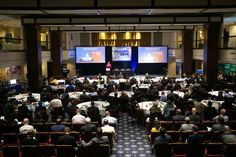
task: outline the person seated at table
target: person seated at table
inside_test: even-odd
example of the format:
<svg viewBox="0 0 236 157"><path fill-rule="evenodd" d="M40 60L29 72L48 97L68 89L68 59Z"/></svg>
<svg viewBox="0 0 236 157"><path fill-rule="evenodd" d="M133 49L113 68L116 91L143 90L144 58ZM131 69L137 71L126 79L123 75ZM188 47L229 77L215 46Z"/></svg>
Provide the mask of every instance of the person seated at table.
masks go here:
<svg viewBox="0 0 236 157"><path fill-rule="evenodd" d="M85 88L80 96L80 98L79 98L82 102L87 101L90 99L89 95L86 94L86 91Z"/></svg>
<svg viewBox="0 0 236 157"><path fill-rule="evenodd" d="M50 111L53 111L55 107L56 108L63 107L62 101L56 96L53 96L53 98L50 102L48 108Z"/></svg>
<svg viewBox="0 0 236 157"><path fill-rule="evenodd" d="M26 137L22 142L21 144L24 145L39 145L39 141L37 140L35 136L35 132L33 131L29 131L26 136Z"/></svg>
<svg viewBox="0 0 236 157"><path fill-rule="evenodd" d="M70 99L70 102L68 104L67 111L70 121L75 114L76 114L76 110L78 109L77 104L78 101L75 99Z"/></svg>
<svg viewBox="0 0 236 157"><path fill-rule="evenodd" d="M216 98L217 101L223 101L224 100L223 91L219 91L218 94L218 96Z"/></svg>
<svg viewBox="0 0 236 157"><path fill-rule="evenodd" d="M116 126L118 125L117 120L116 118L111 116L109 111L107 111L105 112L106 116L102 119L102 124L104 124L104 120L107 119L109 124Z"/></svg>
<svg viewBox="0 0 236 157"><path fill-rule="evenodd" d="M219 117L222 117L224 120L224 122L228 122L229 120L228 116L226 114L226 109L221 109L220 111L220 115L215 116L213 119L213 120L218 121Z"/></svg>
<svg viewBox="0 0 236 157"><path fill-rule="evenodd" d="M230 98L234 98L233 97L229 92L231 91L229 89L225 89L224 97Z"/></svg>
<svg viewBox="0 0 236 157"><path fill-rule="evenodd" d="M75 87L73 86L71 82L70 82L68 86L67 85L66 90L67 94L68 92L72 92L75 91Z"/></svg>
<svg viewBox="0 0 236 157"><path fill-rule="evenodd" d="M72 124L85 124L85 116L81 115L81 110L79 109L76 110L76 115L72 117Z"/></svg>
<svg viewBox="0 0 236 157"><path fill-rule="evenodd" d="M123 75L121 71L118 76L117 75L118 79L121 79L125 77Z"/></svg>
<svg viewBox="0 0 236 157"><path fill-rule="evenodd" d="M166 96L164 91L161 91L160 101L166 102L167 100L167 96Z"/></svg>
<svg viewBox="0 0 236 157"><path fill-rule="evenodd" d="M83 81L83 84L89 84L89 81L87 77L85 77Z"/></svg>
<svg viewBox="0 0 236 157"><path fill-rule="evenodd" d="M42 92L40 94L40 101L44 102L47 101L51 101L52 97L51 98L51 93L48 91L46 87L44 88L43 88ZM50 87L50 86L49 85L49 87Z"/></svg>
<svg viewBox="0 0 236 157"><path fill-rule="evenodd" d="M192 131L192 126L193 128L194 124L191 124L191 121L189 117L185 117L185 123L181 125L180 130L181 131Z"/></svg>
<svg viewBox="0 0 236 157"><path fill-rule="evenodd" d="M29 103L33 102L37 101L36 100L30 91L28 94L27 100Z"/></svg>
<svg viewBox="0 0 236 157"><path fill-rule="evenodd" d="M203 108L203 116L205 121L208 121L206 120L211 121L213 120L213 119L217 114L217 110L213 107L212 106L212 101L208 101L207 106L208 107Z"/></svg>
<svg viewBox="0 0 236 157"><path fill-rule="evenodd" d="M158 106L158 102L154 102L152 106L149 111L150 111L150 120L149 120L152 125L153 122L159 113L161 115L162 113L161 108Z"/></svg>
<svg viewBox="0 0 236 157"><path fill-rule="evenodd" d="M197 112L196 108L193 107L191 110L191 114L188 116L191 120L191 121L195 122L199 122L203 119L200 118L202 117L198 115Z"/></svg>
<svg viewBox="0 0 236 157"><path fill-rule="evenodd" d="M168 100L166 104L166 106L165 104L163 111L164 109L164 117L166 120L170 120L172 117L174 110L175 112L175 107L172 101Z"/></svg>
<svg viewBox="0 0 236 157"><path fill-rule="evenodd" d="M65 125L62 124L62 119L60 118L58 118L55 125L52 126L51 129L52 132L63 132L65 128Z"/></svg>
<svg viewBox="0 0 236 157"><path fill-rule="evenodd" d="M27 104L27 102L22 102L22 105L18 107L18 117L19 119L17 120L21 121L25 118L28 118L32 120L32 112L28 109Z"/></svg>
<svg viewBox="0 0 236 157"><path fill-rule="evenodd" d="M184 121L185 117L185 116L181 114L181 109L177 108L176 111L176 115L172 116L172 120L175 121Z"/></svg>
<svg viewBox="0 0 236 157"><path fill-rule="evenodd" d="M100 124L101 118L99 108L96 106L95 105L94 101L91 101L91 107L90 105L87 109L87 116L90 117L93 122L99 122Z"/></svg>

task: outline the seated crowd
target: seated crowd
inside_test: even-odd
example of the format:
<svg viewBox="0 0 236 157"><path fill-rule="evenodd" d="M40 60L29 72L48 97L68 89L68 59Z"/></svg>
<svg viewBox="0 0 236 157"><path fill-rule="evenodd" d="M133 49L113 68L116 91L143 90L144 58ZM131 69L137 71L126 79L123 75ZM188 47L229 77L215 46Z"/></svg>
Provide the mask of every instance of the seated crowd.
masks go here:
<svg viewBox="0 0 236 157"><path fill-rule="evenodd" d="M40 92L40 101L37 102L30 93L26 102L20 102L13 98L6 102L3 109L4 120L1 120L1 134L9 133L3 128L8 125L20 125L19 130L19 135L23 134L20 145L39 145L41 140L36 138L40 132L36 126L37 123L42 123L50 126L50 130L46 130L52 135L47 139L52 140L54 133L65 132L54 140L56 145L72 145L74 154L79 150L78 145L86 149L86 147L107 144L111 147L115 144L116 128L118 124L117 118L120 112L127 112L133 117L142 125L146 123L148 134L155 149L158 150L159 144L165 144L175 142L185 142L195 147L207 141L201 131L212 132L220 132L216 142L229 143L236 142L236 136L230 132L230 128L236 129L235 120L236 120L235 95L230 95L229 90L219 91L218 96L210 95L206 89L201 84L203 81L203 77L199 75L193 75L185 79L184 83L179 82L174 79L164 77L156 82L151 81L150 76L146 76L144 80L139 84L150 84L149 88L139 88L138 82L134 77L118 84L113 80L108 78L105 83L101 77L97 79L101 81L91 83L85 78L83 82L75 78L68 78L64 81L70 85L63 89L53 90L49 84L44 84ZM105 115L102 116L99 109L96 105L97 100L110 102L106 107ZM144 101L154 101L153 105L146 114L138 103ZM91 101L90 106L86 108L86 112L83 108L78 108L76 104ZM83 93L78 98L70 98L68 93L75 91ZM191 151L191 156L200 157L202 152L195 149ZM178 140L173 139L170 131L176 131L178 135ZM130 98L124 91L131 91L134 93ZM158 106L157 100L165 103L164 107ZM184 96L180 96L173 91L183 92ZM184 132L190 131L187 137L183 138ZM86 92L95 92L97 95L90 95ZM79 139L74 133L72 136L73 131L79 133ZM108 95L115 91L114 98ZM98 86L98 82L104 85L102 88ZM29 108L30 104L36 107L33 109ZM203 100L208 100L206 105L203 104ZM105 133L111 133L111 139L107 134ZM227 147L223 149L226 155ZM121 91L119 98L117 91ZM164 90L169 91L166 95ZM45 102L50 103L45 106ZM218 106L215 106L216 102Z"/></svg>

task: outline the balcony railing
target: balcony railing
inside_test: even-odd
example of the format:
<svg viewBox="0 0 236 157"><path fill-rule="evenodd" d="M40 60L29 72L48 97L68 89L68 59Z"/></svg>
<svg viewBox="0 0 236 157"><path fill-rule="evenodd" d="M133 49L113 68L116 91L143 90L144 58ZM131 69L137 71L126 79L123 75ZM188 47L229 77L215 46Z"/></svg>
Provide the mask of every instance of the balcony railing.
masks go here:
<svg viewBox="0 0 236 157"><path fill-rule="evenodd" d="M0 50L24 50L23 39L12 38L0 37Z"/></svg>

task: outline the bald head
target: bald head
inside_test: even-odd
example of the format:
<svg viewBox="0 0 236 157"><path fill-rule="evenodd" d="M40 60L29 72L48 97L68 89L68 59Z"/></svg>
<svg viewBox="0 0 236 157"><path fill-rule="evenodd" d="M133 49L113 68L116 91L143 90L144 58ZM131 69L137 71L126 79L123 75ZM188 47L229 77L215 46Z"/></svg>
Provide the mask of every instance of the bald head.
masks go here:
<svg viewBox="0 0 236 157"><path fill-rule="evenodd" d="M192 108L191 112L194 116L195 115L197 111L196 112L196 108Z"/></svg>
<svg viewBox="0 0 236 157"><path fill-rule="evenodd" d="M24 118L23 123L24 124L29 124L29 119L28 118Z"/></svg>

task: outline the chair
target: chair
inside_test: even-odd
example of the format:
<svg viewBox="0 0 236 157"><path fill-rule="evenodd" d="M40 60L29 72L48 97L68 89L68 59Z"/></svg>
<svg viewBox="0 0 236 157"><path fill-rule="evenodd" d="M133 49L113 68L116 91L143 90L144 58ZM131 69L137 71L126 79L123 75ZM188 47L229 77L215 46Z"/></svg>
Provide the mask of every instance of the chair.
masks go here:
<svg viewBox="0 0 236 157"><path fill-rule="evenodd" d="M32 157L32 156L36 157L40 157L39 152L38 146L34 145L24 145L26 146L21 146L22 157Z"/></svg>
<svg viewBox="0 0 236 157"><path fill-rule="evenodd" d="M172 121L161 121L160 123L162 127L163 127L167 130L173 130L173 125Z"/></svg>
<svg viewBox="0 0 236 157"><path fill-rule="evenodd" d="M179 142L180 140L181 135L180 131L167 131L167 134L171 136L173 142Z"/></svg>
<svg viewBox="0 0 236 157"><path fill-rule="evenodd" d="M18 133L19 131L19 125L17 124L4 124L1 126L2 132L3 133Z"/></svg>
<svg viewBox="0 0 236 157"><path fill-rule="evenodd" d="M81 127L85 125L86 124L72 124L72 130L75 131L81 132L79 131L81 131Z"/></svg>
<svg viewBox="0 0 236 157"><path fill-rule="evenodd" d="M235 157L236 153L236 143L229 143L231 144L227 144L226 150L225 153L226 157Z"/></svg>
<svg viewBox="0 0 236 157"><path fill-rule="evenodd" d="M106 144L97 146L84 147L80 145L78 145L77 157L106 157L110 156L110 146Z"/></svg>
<svg viewBox="0 0 236 157"><path fill-rule="evenodd" d="M158 132L151 132L150 135L150 143L153 144L156 137L158 136Z"/></svg>
<svg viewBox="0 0 236 157"><path fill-rule="evenodd" d="M157 144L154 146L155 150L155 156L158 157L171 157L171 145L167 144L169 143L166 143L162 144Z"/></svg>
<svg viewBox="0 0 236 157"><path fill-rule="evenodd" d="M49 157L57 155L55 153L55 145L39 145L39 148L40 156L46 157L45 156Z"/></svg>
<svg viewBox="0 0 236 157"><path fill-rule="evenodd" d="M78 132L72 131L71 133L70 131L70 135L74 137L75 137L76 141L79 142L81 137L81 136L80 132Z"/></svg>
<svg viewBox="0 0 236 157"><path fill-rule="evenodd" d="M190 131L182 131L181 134L181 142L184 142L189 138L187 137L193 133Z"/></svg>
<svg viewBox="0 0 236 157"><path fill-rule="evenodd" d="M172 156L175 157L187 157L188 144L186 143L171 143L172 147Z"/></svg>
<svg viewBox="0 0 236 157"><path fill-rule="evenodd" d="M50 136L49 132L38 132L37 134L36 132L36 137L40 144L49 144L50 140L49 142L49 134Z"/></svg>
<svg viewBox="0 0 236 157"><path fill-rule="evenodd" d="M74 149L71 145L56 145L56 153L57 151L56 156L59 157L75 157L75 153L76 153Z"/></svg>
<svg viewBox="0 0 236 157"><path fill-rule="evenodd" d="M3 135L2 133L2 138L4 141L4 145L18 145L18 135L15 133L4 133Z"/></svg>
<svg viewBox="0 0 236 157"><path fill-rule="evenodd" d="M50 135L50 142L48 143L55 144L56 144L59 137L65 134L62 132L51 132Z"/></svg>
<svg viewBox="0 0 236 157"><path fill-rule="evenodd" d="M206 146L206 152L205 156L208 157L221 157L222 155L222 145L224 144L220 143L207 143Z"/></svg>
<svg viewBox="0 0 236 157"><path fill-rule="evenodd" d="M33 125L35 129L39 132L47 132L51 131L51 125L46 124L42 123L34 123Z"/></svg>
<svg viewBox="0 0 236 157"><path fill-rule="evenodd" d="M19 150L18 146L3 146L2 148L3 156L6 157L19 157Z"/></svg>
<svg viewBox="0 0 236 157"><path fill-rule="evenodd" d="M64 113L63 107L57 107L52 109L54 110L51 112L52 118L54 120L58 118L59 117L63 117Z"/></svg>

